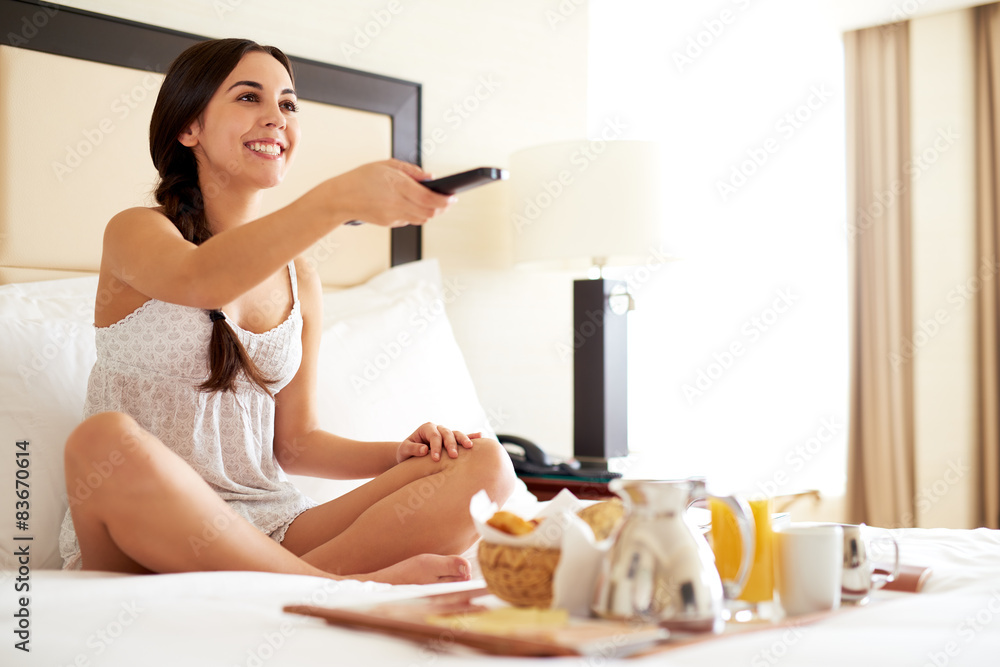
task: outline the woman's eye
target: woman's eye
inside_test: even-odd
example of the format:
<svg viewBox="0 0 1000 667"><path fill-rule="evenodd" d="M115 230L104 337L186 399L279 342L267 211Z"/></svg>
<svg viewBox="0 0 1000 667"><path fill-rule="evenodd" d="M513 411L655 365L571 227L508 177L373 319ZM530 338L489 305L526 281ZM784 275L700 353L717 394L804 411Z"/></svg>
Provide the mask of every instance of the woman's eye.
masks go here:
<svg viewBox="0 0 1000 667"><path fill-rule="evenodd" d="M279 103L280 107L289 112L295 113L299 111L299 107L295 100L284 100ZM247 92L240 95L237 99L238 101L259 102L260 100L259 96L254 92Z"/></svg>

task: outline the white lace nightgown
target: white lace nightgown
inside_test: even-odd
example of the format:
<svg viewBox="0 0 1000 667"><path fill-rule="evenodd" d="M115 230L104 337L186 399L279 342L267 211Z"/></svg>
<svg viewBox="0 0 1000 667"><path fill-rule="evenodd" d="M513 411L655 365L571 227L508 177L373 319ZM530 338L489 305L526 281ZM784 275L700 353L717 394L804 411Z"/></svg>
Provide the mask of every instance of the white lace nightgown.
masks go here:
<svg viewBox="0 0 1000 667"><path fill-rule="evenodd" d="M289 482L273 456L274 400L241 375L235 392L206 393L197 387L208 377L208 348L212 325L207 311L152 299L115 324L96 329L97 360L89 377L84 417L111 410L127 414L190 464L231 508L279 543L294 518L316 504ZM244 330L227 320L264 376L278 380L271 387L274 394L291 381L301 363L301 319L294 264L288 264L293 304L289 317L272 330L258 334ZM80 549L68 510L59 536L64 569L80 569Z"/></svg>

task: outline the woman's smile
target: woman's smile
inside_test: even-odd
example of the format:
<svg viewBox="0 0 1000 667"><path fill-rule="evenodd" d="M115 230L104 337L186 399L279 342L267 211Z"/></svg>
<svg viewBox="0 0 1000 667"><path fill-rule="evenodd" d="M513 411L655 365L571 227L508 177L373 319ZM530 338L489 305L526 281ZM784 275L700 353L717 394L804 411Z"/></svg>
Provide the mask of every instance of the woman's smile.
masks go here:
<svg viewBox="0 0 1000 667"><path fill-rule="evenodd" d="M273 139L259 139L246 142L243 145L250 151L261 158L273 160L282 158L286 148L282 143Z"/></svg>

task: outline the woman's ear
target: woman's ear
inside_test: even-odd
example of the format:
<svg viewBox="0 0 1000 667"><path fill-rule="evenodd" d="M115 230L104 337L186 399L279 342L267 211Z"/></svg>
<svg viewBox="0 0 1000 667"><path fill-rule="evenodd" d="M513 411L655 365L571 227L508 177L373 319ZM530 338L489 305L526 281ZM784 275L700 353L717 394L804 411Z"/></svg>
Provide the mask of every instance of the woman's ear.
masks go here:
<svg viewBox="0 0 1000 667"><path fill-rule="evenodd" d="M191 148L198 144L198 140L200 133L200 124L196 119L191 125L180 133L177 138L180 143L185 146Z"/></svg>

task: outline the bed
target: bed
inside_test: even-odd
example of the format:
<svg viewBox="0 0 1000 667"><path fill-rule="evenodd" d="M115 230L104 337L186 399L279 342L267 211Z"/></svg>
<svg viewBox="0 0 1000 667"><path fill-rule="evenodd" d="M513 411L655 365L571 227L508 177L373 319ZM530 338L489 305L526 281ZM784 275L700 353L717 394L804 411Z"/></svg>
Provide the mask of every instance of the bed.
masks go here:
<svg viewBox="0 0 1000 667"><path fill-rule="evenodd" d="M154 175L144 148L149 115L161 75L171 58L199 37L35 2L0 0L0 427L2 492L0 531L0 664L66 665L319 665L323 664L424 665L515 661L471 653L444 632L429 645L326 625L320 620L282 612L286 604L346 606L482 586L482 581L423 587L331 582L307 577L238 572L145 576L60 571L57 544L58 525L66 506L61 451L66 436L80 418L87 376L94 359L92 325L101 232L114 211L147 202ZM387 231L365 226L338 230L309 251L326 285L320 388L324 428L361 439L397 438L428 418L468 431L492 432L447 319L448 291L435 260L421 259L419 229ZM934 568L921 594L880 592L867 607L846 610L819 624L769 630L702 643L630 662L774 665L996 664L1000 643L1000 536L996 531L897 530L904 561ZM420 84L296 59L305 143L289 179L267 206L278 207L319 180L367 161L393 156L420 162ZM356 483L295 478L306 492L320 502L350 490ZM30 487L30 511L19 519L14 507L17 476ZM522 486L511 501L511 509L530 516L539 506ZM611 646L585 662L598 665L618 657ZM29 652L17 650L26 625ZM415 378L421 378L423 390L414 399ZM18 562L27 544L31 558ZM401 346L399 332L413 333Z"/></svg>

